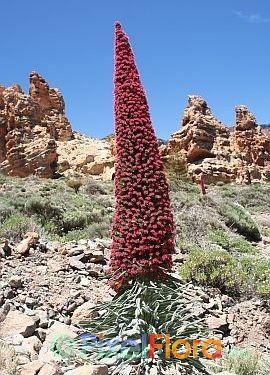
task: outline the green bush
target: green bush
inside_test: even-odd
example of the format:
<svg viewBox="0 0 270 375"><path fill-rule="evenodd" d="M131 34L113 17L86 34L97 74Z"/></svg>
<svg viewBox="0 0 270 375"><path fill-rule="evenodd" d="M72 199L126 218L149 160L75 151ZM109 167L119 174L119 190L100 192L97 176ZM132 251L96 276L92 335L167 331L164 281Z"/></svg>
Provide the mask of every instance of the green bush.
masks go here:
<svg viewBox="0 0 270 375"><path fill-rule="evenodd" d="M83 190L84 190L85 193L90 195L97 194L106 195L107 193L105 187L104 189L104 184L101 183L91 178L86 183Z"/></svg>
<svg viewBox="0 0 270 375"><path fill-rule="evenodd" d="M63 207L60 205L55 204L52 199L46 198L40 198L42 197L36 195L27 200L24 205L24 212L30 215L36 215L41 219L42 223L44 223L50 220L55 220L53 221L59 220L62 218L63 212Z"/></svg>
<svg viewBox="0 0 270 375"><path fill-rule="evenodd" d="M229 353L221 358L211 361L210 369L216 373L219 374L221 371L233 373L237 375L269 375L270 371L270 364L269 360L264 359L262 354L253 350L245 348L242 355L242 351L238 354L238 350L233 350L232 348L231 354Z"/></svg>
<svg viewBox="0 0 270 375"><path fill-rule="evenodd" d="M195 247L190 253L187 260L182 267L180 271L183 278L198 284L206 286L218 288L223 292L233 296L238 296L242 295L250 296L255 293L260 296L267 297L270 289L270 261L252 256L248 255L238 257L234 257L224 250L212 248L205 250Z"/></svg>
<svg viewBox="0 0 270 375"><path fill-rule="evenodd" d="M234 238L231 242L231 246L230 250L240 252L238 253L243 253L256 254L257 252L256 248L253 246L246 240L242 237L239 236L239 237Z"/></svg>
<svg viewBox="0 0 270 375"><path fill-rule="evenodd" d="M243 237L234 235L235 234L230 234L224 230L220 228L212 230L207 237L211 242L216 244L220 246L229 252L233 252L234 251L242 253L246 253L255 254L256 252L255 248L246 240Z"/></svg>
<svg viewBox="0 0 270 375"><path fill-rule="evenodd" d="M3 200L3 201L0 202L0 224L4 222L4 220L8 218L13 212L13 210L9 203Z"/></svg>
<svg viewBox="0 0 270 375"><path fill-rule="evenodd" d="M82 229L75 229L71 230L66 233L61 233L61 235L57 234L52 234L50 237L54 240L56 240L63 243L71 241L77 241L81 239L87 239L102 238L106 239L109 238L110 230L110 224L106 221L102 223L94 223Z"/></svg>
<svg viewBox="0 0 270 375"><path fill-rule="evenodd" d="M219 208L220 214L224 217L225 223L228 227L236 229L239 234L243 235L246 239L251 240L257 241L261 240L261 235L259 229L257 225L248 212L240 205L236 203L232 202L224 202Z"/></svg>
<svg viewBox="0 0 270 375"><path fill-rule="evenodd" d="M71 178L66 182L67 186L68 186L73 189L74 189L75 193L79 193L78 192L80 188L83 184L82 180L80 178L76 178L74 177L72 178Z"/></svg>
<svg viewBox="0 0 270 375"><path fill-rule="evenodd" d="M235 269L235 264L232 256L227 251L213 248L208 251L203 250L195 247L190 253L187 260L181 268L181 274L184 279L206 286L218 288L222 291L231 294L239 294L239 289L240 279L238 282L236 275L234 275Z"/></svg>
<svg viewBox="0 0 270 375"><path fill-rule="evenodd" d="M85 213L78 211L71 211L64 214L61 220L61 229L63 233L66 233L70 231L75 229L75 230L84 228L87 224L87 217Z"/></svg>
<svg viewBox="0 0 270 375"><path fill-rule="evenodd" d="M15 213L7 218L3 223L1 226L0 231L0 237L2 237L13 240L14 242L18 242L22 240L26 232L31 231L36 231L39 229L32 219L24 215L19 213Z"/></svg>

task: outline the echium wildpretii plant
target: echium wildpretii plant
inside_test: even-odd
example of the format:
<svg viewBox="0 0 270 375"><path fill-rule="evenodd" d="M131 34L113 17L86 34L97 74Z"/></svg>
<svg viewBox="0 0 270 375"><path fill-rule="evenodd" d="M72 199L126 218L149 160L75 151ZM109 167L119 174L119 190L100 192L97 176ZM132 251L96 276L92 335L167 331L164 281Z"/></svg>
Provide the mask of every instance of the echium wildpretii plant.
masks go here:
<svg viewBox="0 0 270 375"><path fill-rule="evenodd" d="M189 309L194 297L185 284L170 275L174 250L174 223L169 199L168 186L158 149L158 143L152 127L145 93L134 61L134 57L127 37L117 22L115 28L115 66L114 85L116 149L115 188L116 207L112 227L112 241L110 260L110 284L118 292L112 300L91 308L92 318L82 323L83 332L91 338L90 343L82 342L82 335L77 338L79 353L74 352L74 358L77 362L88 361L111 365L110 374L130 374L136 368L136 374L148 374L154 366L157 370L158 375L173 368L178 374L209 374L200 360L191 355L180 360L173 356L166 357L163 349L156 350L153 358L150 348L149 333L161 334L163 346L165 335L169 335L173 341L183 338L192 344L193 340L201 339L206 336L205 326ZM93 345L93 339L100 337L101 333L105 339L97 345ZM143 350L142 334L147 336L145 349ZM180 344L179 353L186 352ZM132 341L136 340L136 345L126 343Z"/></svg>
<svg viewBox="0 0 270 375"><path fill-rule="evenodd" d="M112 236L113 242L111 248L110 268L114 275L111 280L111 285L117 290L128 280L140 277L149 277L153 279L162 279L172 267L172 255L174 251L174 226L168 191L168 186L162 162L159 153L157 140L151 122L146 96L135 64L134 57L128 38L122 29L120 23L115 24L115 62L114 85L114 103L116 150L115 181L115 195L116 203L112 229Z"/></svg>

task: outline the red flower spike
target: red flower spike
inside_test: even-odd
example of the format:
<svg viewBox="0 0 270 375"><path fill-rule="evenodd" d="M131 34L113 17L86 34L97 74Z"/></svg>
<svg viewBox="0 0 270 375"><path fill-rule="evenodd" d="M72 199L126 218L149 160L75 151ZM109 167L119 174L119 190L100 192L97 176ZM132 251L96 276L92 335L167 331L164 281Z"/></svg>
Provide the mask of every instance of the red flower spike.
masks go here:
<svg viewBox="0 0 270 375"><path fill-rule="evenodd" d="M164 280L167 272L171 271L172 263L172 255L174 251L174 224L171 210L167 183L162 162L159 155L158 142L152 126L146 97L135 62L134 57L128 38L122 29L119 21L115 25L115 61L114 84L114 104L116 147L115 181L115 196L116 202L111 234L113 241L111 246L110 269L114 273L109 283L116 291L123 287L129 280L140 276L149 276L158 280Z"/></svg>

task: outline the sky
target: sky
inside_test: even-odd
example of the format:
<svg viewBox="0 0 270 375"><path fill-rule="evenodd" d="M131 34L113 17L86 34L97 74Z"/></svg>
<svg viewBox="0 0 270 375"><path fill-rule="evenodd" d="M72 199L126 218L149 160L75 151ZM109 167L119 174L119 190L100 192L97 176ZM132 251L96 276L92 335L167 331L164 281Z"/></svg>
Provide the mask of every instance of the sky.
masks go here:
<svg viewBox="0 0 270 375"><path fill-rule="evenodd" d="M156 134L159 138L168 139L170 134L180 129L180 121L189 95L199 95L204 97L216 117L227 125L233 126L235 118L234 106L240 104L247 105L257 118L258 123L270 123L270 42L270 0L82 0L8 0L1 3L1 36L0 83L7 86L17 83L28 93L30 71L37 71L46 79L50 86L59 88L65 98L66 112L74 130L96 138L102 138L114 132L113 107L113 61L114 21L120 21L131 42L142 81L146 91L153 124Z"/></svg>

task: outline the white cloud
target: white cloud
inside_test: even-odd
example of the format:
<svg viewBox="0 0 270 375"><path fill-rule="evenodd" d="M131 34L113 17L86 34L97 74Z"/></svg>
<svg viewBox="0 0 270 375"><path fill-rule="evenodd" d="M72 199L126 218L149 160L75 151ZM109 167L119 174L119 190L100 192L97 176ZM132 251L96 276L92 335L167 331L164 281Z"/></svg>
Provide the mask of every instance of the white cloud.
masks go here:
<svg viewBox="0 0 270 375"><path fill-rule="evenodd" d="M262 16L258 13L254 14L246 14L242 11L236 11L235 14L240 18L250 23L266 23L270 22L270 18L266 18Z"/></svg>

